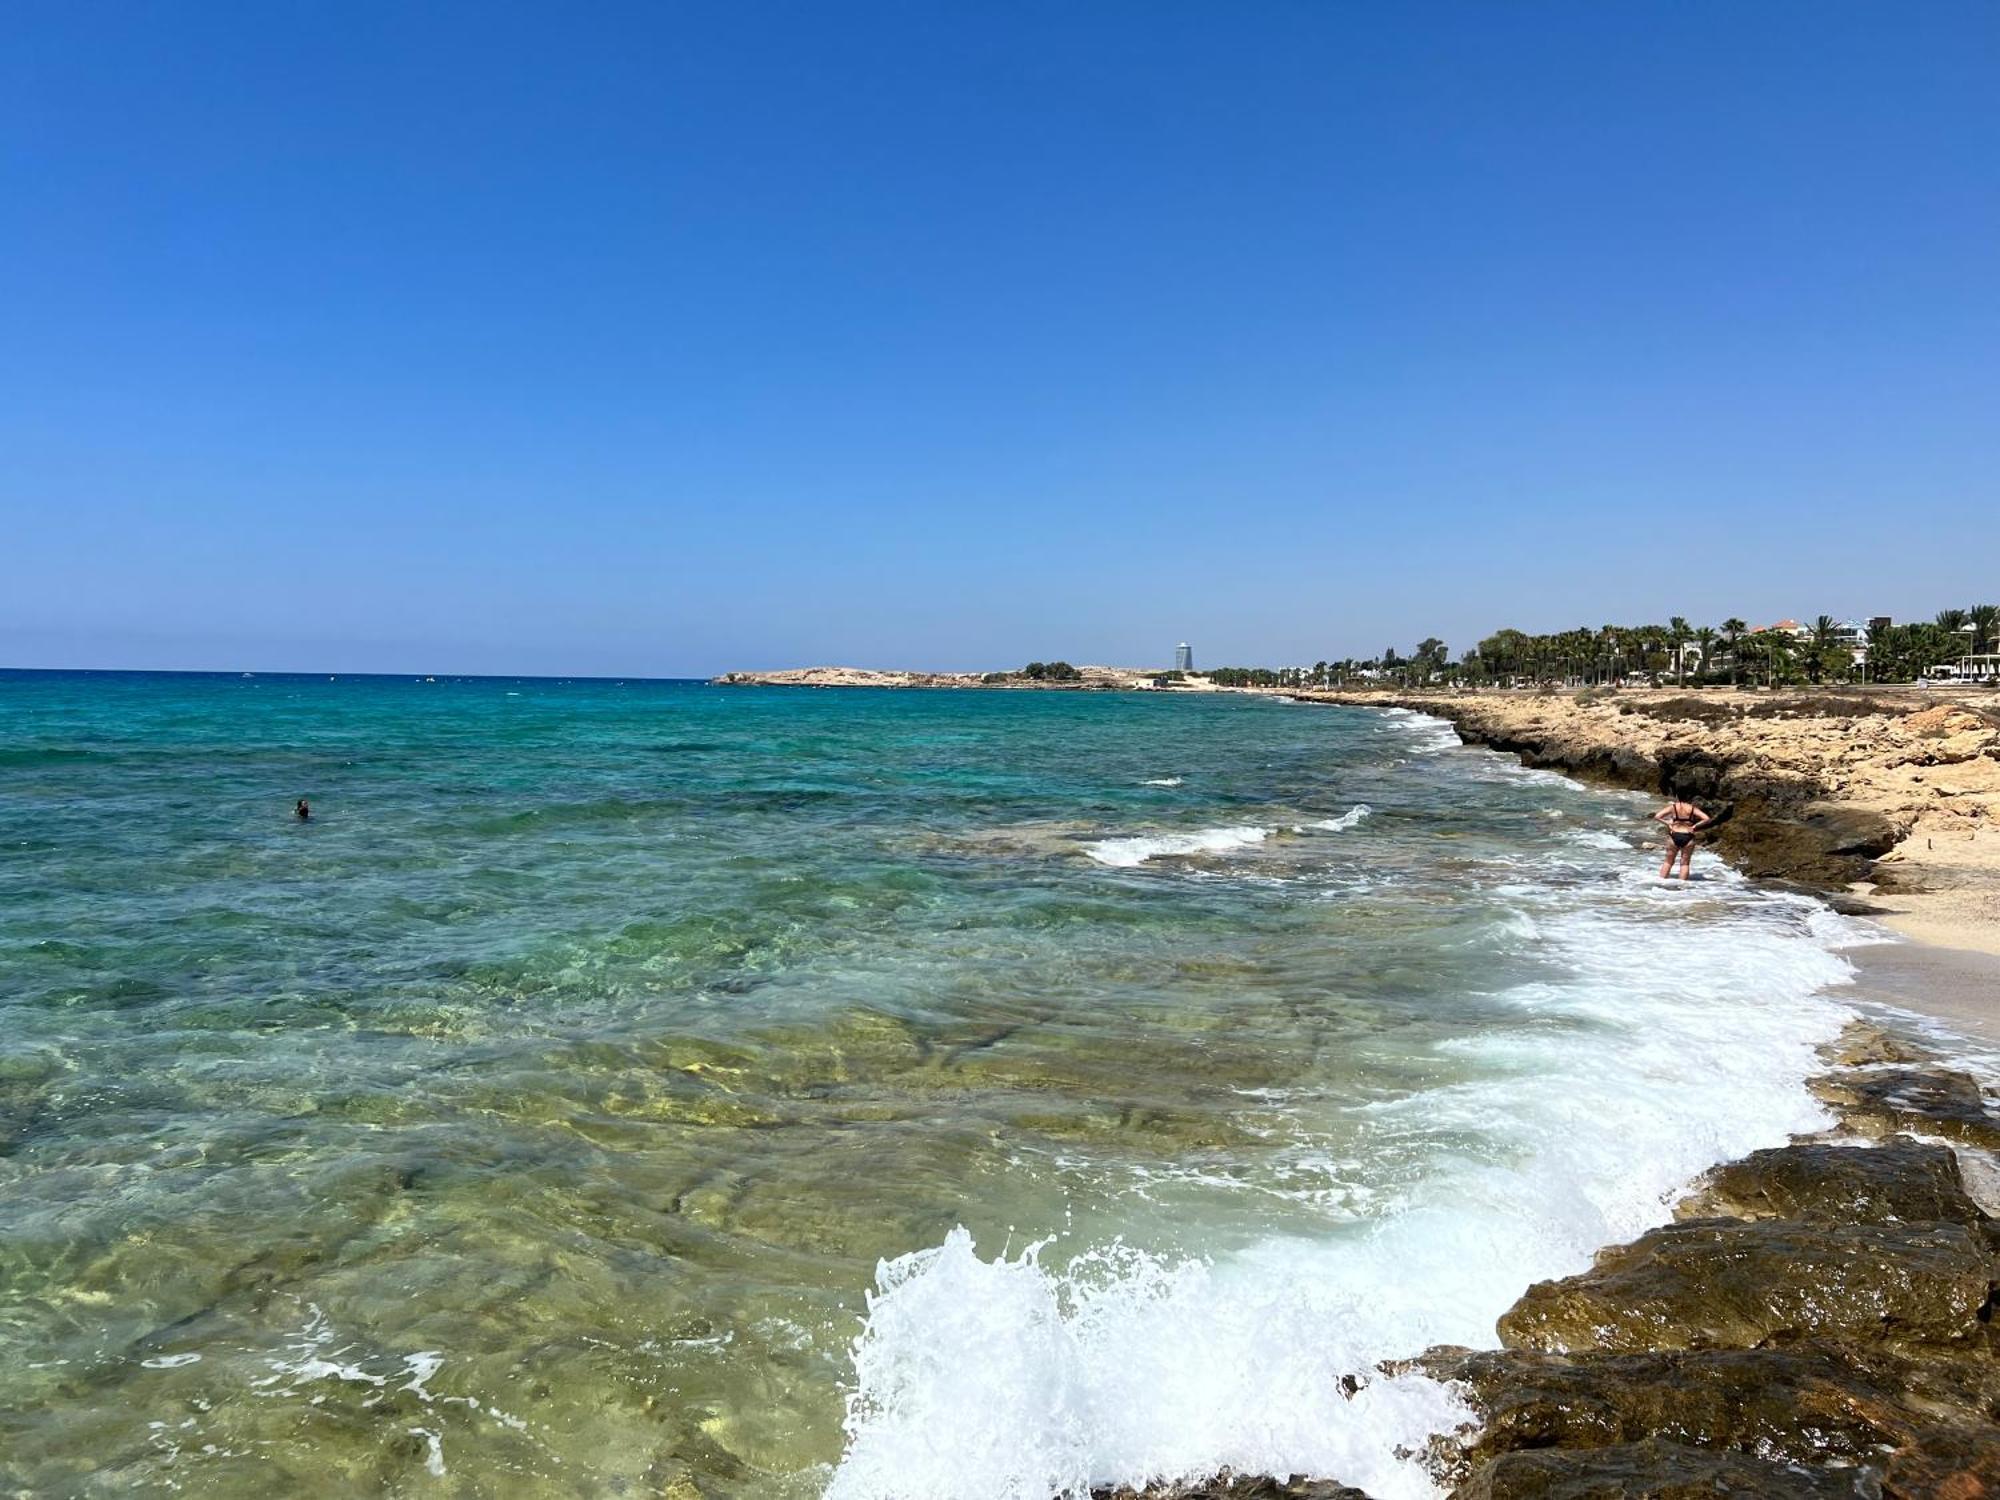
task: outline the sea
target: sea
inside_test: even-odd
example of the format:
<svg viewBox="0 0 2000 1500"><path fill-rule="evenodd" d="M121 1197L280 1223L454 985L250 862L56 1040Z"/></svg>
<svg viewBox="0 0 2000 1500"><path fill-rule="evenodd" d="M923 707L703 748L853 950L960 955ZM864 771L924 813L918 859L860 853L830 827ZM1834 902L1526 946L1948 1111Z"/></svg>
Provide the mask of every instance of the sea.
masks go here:
<svg viewBox="0 0 2000 1500"><path fill-rule="evenodd" d="M1853 924L1806 896L1750 886L1705 856L1688 886L1658 881L1645 800L1522 768L1419 715L1218 694L760 688L635 680L0 673L0 1491L41 1496L784 1497L836 1500L1029 1500L1230 1470L1335 1477L1389 1500L1436 1493L1415 1452L1468 1417L1452 1388L1378 1366L1438 1343L1492 1345L1494 1320L1532 1280L1581 1270L1595 1249L1667 1219L1673 1197L1702 1168L1825 1122L1802 1083L1843 1021Z"/></svg>

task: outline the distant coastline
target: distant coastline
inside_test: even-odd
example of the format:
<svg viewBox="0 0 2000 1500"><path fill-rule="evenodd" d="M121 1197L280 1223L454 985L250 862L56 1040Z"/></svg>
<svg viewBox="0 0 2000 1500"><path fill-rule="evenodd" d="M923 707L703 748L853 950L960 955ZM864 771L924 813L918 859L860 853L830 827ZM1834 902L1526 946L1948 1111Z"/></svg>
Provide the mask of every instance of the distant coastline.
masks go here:
<svg viewBox="0 0 2000 1500"><path fill-rule="evenodd" d="M984 689L1051 691L1133 691L1137 690L1230 691L1200 674L1163 669L1087 665L1071 668L1065 662L1052 665L1066 670L1060 675L1034 675L1031 668L982 672L943 672L827 666L761 671L729 671L710 680L716 686L762 686Z"/></svg>

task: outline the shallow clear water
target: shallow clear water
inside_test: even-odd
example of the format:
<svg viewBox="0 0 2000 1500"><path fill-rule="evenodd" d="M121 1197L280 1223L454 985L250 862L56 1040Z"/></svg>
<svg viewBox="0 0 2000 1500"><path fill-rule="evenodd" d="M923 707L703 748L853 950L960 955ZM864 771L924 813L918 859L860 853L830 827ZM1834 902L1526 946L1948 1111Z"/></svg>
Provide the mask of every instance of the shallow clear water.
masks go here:
<svg viewBox="0 0 2000 1500"><path fill-rule="evenodd" d="M198 1494L1015 1496L1232 1466L1332 1472L1386 1496L1429 1492L1394 1448L1457 1416L1448 1390L1372 1377L1373 1361L1441 1340L1478 1343L1527 1279L1576 1268L1594 1246L1665 1216L1664 1197L1699 1167L1817 1120L1799 1081L1841 1013L1815 992L1842 977L1835 918L1725 877L1671 889L1649 879L1640 802L1521 770L1417 718L1232 697L719 689L694 684L0 674L0 1484L42 1495L180 1488Z"/></svg>

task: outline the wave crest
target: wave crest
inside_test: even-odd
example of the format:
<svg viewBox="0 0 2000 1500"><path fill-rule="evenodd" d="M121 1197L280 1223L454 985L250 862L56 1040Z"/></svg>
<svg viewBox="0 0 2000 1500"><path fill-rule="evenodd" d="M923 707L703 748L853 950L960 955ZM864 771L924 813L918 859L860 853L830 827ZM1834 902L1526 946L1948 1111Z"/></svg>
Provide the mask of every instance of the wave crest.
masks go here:
<svg viewBox="0 0 2000 1500"><path fill-rule="evenodd" d="M1127 868L1139 866L1154 858L1226 853L1261 843L1271 834L1272 828L1252 825L1236 825L1200 830L1192 833L1133 836L1101 840L1085 845L1085 852L1093 859L1105 865Z"/></svg>
<svg viewBox="0 0 2000 1500"><path fill-rule="evenodd" d="M1346 812L1335 817L1317 821L1309 826L1316 829L1335 832L1346 831L1356 826L1371 815L1372 809L1367 803L1359 803Z"/></svg>

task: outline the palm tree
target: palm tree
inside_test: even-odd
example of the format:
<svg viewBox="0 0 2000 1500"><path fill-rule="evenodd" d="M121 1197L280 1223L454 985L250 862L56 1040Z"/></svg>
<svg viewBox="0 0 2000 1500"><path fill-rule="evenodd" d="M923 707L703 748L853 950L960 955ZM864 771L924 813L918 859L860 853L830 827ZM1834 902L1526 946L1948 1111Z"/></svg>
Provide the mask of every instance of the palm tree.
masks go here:
<svg viewBox="0 0 2000 1500"><path fill-rule="evenodd" d="M1837 624L1831 616L1822 613L1816 618L1812 630L1807 663L1809 676L1814 683L1818 683L1822 677L1827 658L1834 652Z"/></svg>
<svg viewBox="0 0 2000 1500"><path fill-rule="evenodd" d="M1775 688L1777 675L1781 665L1787 665L1792 643L1786 631L1778 629L1772 629L1764 632L1764 646L1767 663L1767 687Z"/></svg>
<svg viewBox="0 0 2000 1500"><path fill-rule="evenodd" d="M1935 624L1941 629L1949 633L1958 633L1967 622L1967 611L1960 609L1946 609L1938 612L1935 617Z"/></svg>
<svg viewBox="0 0 2000 1500"><path fill-rule="evenodd" d="M1694 631L1694 639L1697 649L1701 673L1705 676L1709 673L1713 646L1717 633L1712 627L1704 626Z"/></svg>
<svg viewBox="0 0 2000 1500"><path fill-rule="evenodd" d="M1684 646L1690 634L1689 622L1683 617L1676 615L1670 619L1668 629L1673 651L1676 687L1684 686Z"/></svg>
<svg viewBox="0 0 2000 1500"><path fill-rule="evenodd" d="M1869 625L1868 635L1867 676L1878 682L1890 679L1895 669L1894 647L1898 637L1898 628L1886 623L1879 622Z"/></svg>
<svg viewBox="0 0 2000 1500"><path fill-rule="evenodd" d="M1969 613L1969 620L1976 628L1974 654L1993 652L1996 648L1996 627L2000 627L2000 607L1993 604L1982 604L1973 606Z"/></svg>
<svg viewBox="0 0 2000 1500"><path fill-rule="evenodd" d="M1607 624L1599 631L1599 642L1606 661L1605 681L1609 681L1614 679L1620 641L1620 636L1617 627Z"/></svg>
<svg viewBox="0 0 2000 1500"><path fill-rule="evenodd" d="M1737 684L1737 660L1739 653L1739 641L1747 626L1745 621L1736 617L1730 617L1723 622L1721 628L1726 637L1731 657L1730 684L1733 689Z"/></svg>
<svg viewBox="0 0 2000 1500"><path fill-rule="evenodd" d="M1927 676L1931 668L1949 660L1957 654L1957 648L1950 629L1941 623L1943 617L1956 612L1941 612L1940 623L1919 623L1909 627L1909 668L1912 676L1919 678Z"/></svg>

